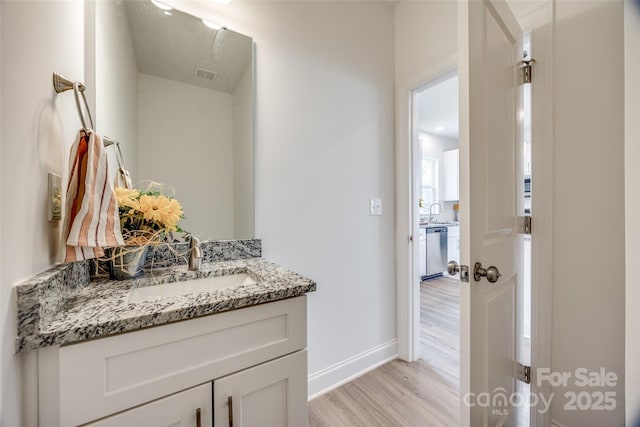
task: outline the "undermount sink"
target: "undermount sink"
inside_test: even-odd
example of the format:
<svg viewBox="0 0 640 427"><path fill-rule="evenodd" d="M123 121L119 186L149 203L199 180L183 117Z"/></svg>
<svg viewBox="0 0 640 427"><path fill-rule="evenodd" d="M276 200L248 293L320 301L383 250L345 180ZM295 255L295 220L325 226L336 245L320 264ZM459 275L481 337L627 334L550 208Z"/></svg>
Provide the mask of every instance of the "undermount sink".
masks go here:
<svg viewBox="0 0 640 427"><path fill-rule="evenodd" d="M129 303L137 303L159 299L201 293L216 290L237 288L237 287L256 284L256 280L250 275L246 273L233 274L195 279L186 281L176 282L150 286L138 287L131 290Z"/></svg>

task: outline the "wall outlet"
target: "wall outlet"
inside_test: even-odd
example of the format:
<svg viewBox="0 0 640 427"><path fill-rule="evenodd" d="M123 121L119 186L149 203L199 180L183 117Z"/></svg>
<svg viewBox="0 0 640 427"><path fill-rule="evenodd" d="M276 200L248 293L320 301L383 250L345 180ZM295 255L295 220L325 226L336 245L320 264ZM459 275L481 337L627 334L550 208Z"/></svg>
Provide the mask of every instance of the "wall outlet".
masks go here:
<svg viewBox="0 0 640 427"><path fill-rule="evenodd" d="M48 221L57 221L61 220L62 206L62 194L61 177L50 172L48 174Z"/></svg>
<svg viewBox="0 0 640 427"><path fill-rule="evenodd" d="M370 199L370 215L373 216L378 216L382 215L382 199L378 198L374 198Z"/></svg>

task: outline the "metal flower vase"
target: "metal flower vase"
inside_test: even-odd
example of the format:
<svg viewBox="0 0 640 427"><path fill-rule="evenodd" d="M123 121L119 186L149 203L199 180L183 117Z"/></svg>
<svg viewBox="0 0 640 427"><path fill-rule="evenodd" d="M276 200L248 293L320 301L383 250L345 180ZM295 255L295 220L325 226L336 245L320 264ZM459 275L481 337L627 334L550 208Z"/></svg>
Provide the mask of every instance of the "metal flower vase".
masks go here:
<svg viewBox="0 0 640 427"><path fill-rule="evenodd" d="M114 280L124 280L136 278L143 274L144 267L149 246L146 245L142 246L127 246L112 248L109 255L109 270L110 278Z"/></svg>

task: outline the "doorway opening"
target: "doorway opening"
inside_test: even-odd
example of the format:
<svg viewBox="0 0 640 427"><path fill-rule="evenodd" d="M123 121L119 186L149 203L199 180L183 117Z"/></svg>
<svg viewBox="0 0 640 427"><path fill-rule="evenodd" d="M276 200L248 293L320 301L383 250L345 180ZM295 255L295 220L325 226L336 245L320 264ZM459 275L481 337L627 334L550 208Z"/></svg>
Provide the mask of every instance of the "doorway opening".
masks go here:
<svg viewBox="0 0 640 427"><path fill-rule="evenodd" d="M458 279L447 273L447 261L460 261L459 237L459 211L458 80L457 71L452 71L431 82L412 91L412 99L413 193L412 208L414 223L418 228L418 271L414 276L420 288L419 333L418 357L435 378L434 385L446 389L452 393L453 400L447 403L446 410L450 412L452 420L459 420L460 348L460 291Z"/></svg>

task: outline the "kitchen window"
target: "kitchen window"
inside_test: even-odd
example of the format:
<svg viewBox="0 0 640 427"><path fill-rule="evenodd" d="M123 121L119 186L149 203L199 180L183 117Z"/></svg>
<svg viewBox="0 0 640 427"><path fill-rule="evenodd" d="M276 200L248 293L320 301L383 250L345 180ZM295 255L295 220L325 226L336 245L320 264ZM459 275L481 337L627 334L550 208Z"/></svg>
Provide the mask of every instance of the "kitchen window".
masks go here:
<svg viewBox="0 0 640 427"><path fill-rule="evenodd" d="M438 191L439 163L437 158L428 156L423 156L422 161L421 198L423 199L423 203L420 209L420 214L428 214L428 209L431 204L438 201L439 197Z"/></svg>

